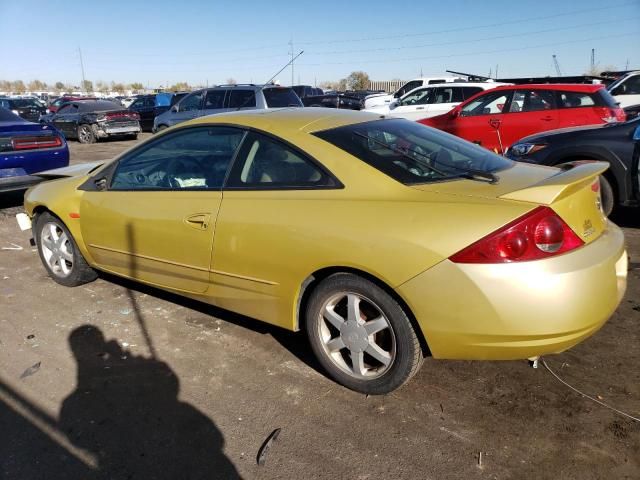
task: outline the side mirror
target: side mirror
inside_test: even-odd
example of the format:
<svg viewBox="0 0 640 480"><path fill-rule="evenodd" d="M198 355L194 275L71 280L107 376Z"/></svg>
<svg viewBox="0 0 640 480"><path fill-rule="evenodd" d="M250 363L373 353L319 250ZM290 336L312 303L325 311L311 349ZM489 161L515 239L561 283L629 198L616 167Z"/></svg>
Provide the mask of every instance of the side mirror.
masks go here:
<svg viewBox="0 0 640 480"><path fill-rule="evenodd" d="M454 109L450 112L450 116L453 120L454 119L460 116L461 112L461 110L459 109Z"/></svg>
<svg viewBox="0 0 640 480"><path fill-rule="evenodd" d="M97 190L102 191L106 189L107 187L107 180L104 176L94 180L94 183Z"/></svg>
<svg viewBox="0 0 640 480"><path fill-rule="evenodd" d="M400 105L400 104L399 100L394 100L389 104L389 108L391 109L395 109L396 107Z"/></svg>
<svg viewBox="0 0 640 480"><path fill-rule="evenodd" d="M177 113L178 111L178 107L177 105L173 105L175 106L171 107L170 111L173 113Z"/></svg>

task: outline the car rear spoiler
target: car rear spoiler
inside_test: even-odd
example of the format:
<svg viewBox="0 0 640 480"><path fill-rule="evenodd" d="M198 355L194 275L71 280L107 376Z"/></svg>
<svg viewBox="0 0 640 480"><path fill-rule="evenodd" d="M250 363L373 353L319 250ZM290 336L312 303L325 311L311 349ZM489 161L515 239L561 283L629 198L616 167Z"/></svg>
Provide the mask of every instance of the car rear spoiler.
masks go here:
<svg viewBox="0 0 640 480"><path fill-rule="evenodd" d="M531 186L502 195L500 198L548 205L577 191L593 182L596 177L600 175L609 168L609 164L605 162L593 161L586 161L580 161L570 162L558 165L559 169L558 173Z"/></svg>

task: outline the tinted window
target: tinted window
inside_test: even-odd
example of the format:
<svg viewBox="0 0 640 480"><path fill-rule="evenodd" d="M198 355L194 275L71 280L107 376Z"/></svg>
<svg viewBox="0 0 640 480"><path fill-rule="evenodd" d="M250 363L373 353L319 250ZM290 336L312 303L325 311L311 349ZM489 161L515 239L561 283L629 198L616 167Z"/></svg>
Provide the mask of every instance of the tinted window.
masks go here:
<svg viewBox="0 0 640 480"><path fill-rule="evenodd" d="M394 97L398 98L402 96L412 90L421 86L422 86L422 81L410 81L399 89L394 95Z"/></svg>
<svg viewBox="0 0 640 480"><path fill-rule="evenodd" d="M320 168L300 153L280 142L264 135L253 132L249 134L239 157L244 159L236 162L230 176L227 186L239 188L284 188L333 186L333 179Z"/></svg>
<svg viewBox="0 0 640 480"><path fill-rule="evenodd" d="M55 113L60 114L65 114L76 113L78 109L78 106L74 104L66 104L59 108L57 112Z"/></svg>
<svg viewBox="0 0 640 480"><path fill-rule="evenodd" d="M80 112L108 111L109 110L122 110L122 106L113 102L105 101L92 101L88 102L79 102L78 104Z"/></svg>
<svg viewBox="0 0 640 480"><path fill-rule="evenodd" d="M547 110L555 109L555 101L553 92L545 90L518 90L514 92L509 109L509 112L529 112Z"/></svg>
<svg viewBox="0 0 640 480"><path fill-rule="evenodd" d="M39 103L32 99L13 99L9 101L11 103L13 108L38 108L42 106Z"/></svg>
<svg viewBox="0 0 640 480"><path fill-rule="evenodd" d="M180 102L179 107L179 111L190 111L199 110L201 106L203 93L204 92L200 91L191 94L187 96Z"/></svg>
<svg viewBox="0 0 640 480"><path fill-rule="evenodd" d="M26 121L9 110L5 108L0 108L0 122L23 122ZM3 100L0 100L0 106L3 102Z"/></svg>
<svg viewBox="0 0 640 480"><path fill-rule="evenodd" d="M229 108L239 108L256 107L255 91L251 90L242 90L234 89L230 91Z"/></svg>
<svg viewBox="0 0 640 480"><path fill-rule="evenodd" d="M224 90L211 90L206 93L204 107L205 110L212 109L220 109L224 108L224 99L226 91Z"/></svg>
<svg viewBox="0 0 640 480"><path fill-rule="evenodd" d="M491 92L480 96L466 105L461 110L461 116L472 116L493 114L497 114L501 113L511 94L511 91L498 91L496 92Z"/></svg>
<svg viewBox="0 0 640 480"><path fill-rule="evenodd" d="M461 93L460 89L449 87L440 87L435 90L435 95L433 103L438 104L457 102L463 101L461 100L456 100L456 98L461 98Z"/></svg>
<svg viewBox="0 0 640 480"><path fill-rule="evenodd" d="M596 105L594 99L589 93L573 92L568 92L560 91L559 94L559 104L560 108L571 108L588 107Z"/></svg>
<svg viewBox="0 0 640 480"><path fill-rule="evenodd" d="M230 162L245 133L239 129L223 127L199 127L180 131L163 137L136 150L120 161L112 180L111 189L120 190L150 190L166 189L170 190L193 189L216 190L221 189Z"/></svg>
<svg viewBox="0 0 640 480"><path fill-rule="evenodd" d="M471 97L480 92L484 90L483 89L479 87L462 87L463 92L464 100L471 98Z"/></svg>
<svg viewBox="0 0 640 480"><path fill-rule="evenodd" d="M263 92L268 108L281 108L293 106L296 107L302 107L303 105L300 99L292 89L288 88L265 88Z"/></svg>
<svg viewBox="0 0 640 480"><path fill-rule="evenodd" d="M315 133L315 135L340 148L400 182L406 184L418 184L460 177L469 169L491 172L509 167L512 162L487 150L420 124L402 119L387 119L349 125L330 130Z"/></svg>
<svg viewBox="0 0 640 480"><path fill-rule="evenodd" d="M614 95L623 95L640 94L640 75L636 75L629 78L625 81L621 83L618 87L614 89Z"/></svg>

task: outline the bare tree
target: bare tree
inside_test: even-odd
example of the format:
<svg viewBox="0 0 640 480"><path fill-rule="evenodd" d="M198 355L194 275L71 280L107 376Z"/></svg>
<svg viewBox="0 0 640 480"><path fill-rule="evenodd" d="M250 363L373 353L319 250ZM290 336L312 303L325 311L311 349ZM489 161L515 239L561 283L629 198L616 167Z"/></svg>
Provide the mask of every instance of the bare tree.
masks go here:
<svg viewBox="0 0 640 480"><path fill-rule="evenodd" d="M130 88L136 93L138 93L143 90L144 90L144 88L143 84L138 82L135 82L130 84Z"/></svg>
<svg viewBox="0 0 640 480"><path fill-rule="evenodd" d="M45 91L47 88L47 84L37 79L30 82L29 82L28 86L28 90L33 92L34 91Z"/></svg>
<svg viewBox="0 0 640 480"><path fill-rule="evenodd" d="M226 84L231 85L237 85L237 81L233 78L231 77L226 79Z"/></svg>

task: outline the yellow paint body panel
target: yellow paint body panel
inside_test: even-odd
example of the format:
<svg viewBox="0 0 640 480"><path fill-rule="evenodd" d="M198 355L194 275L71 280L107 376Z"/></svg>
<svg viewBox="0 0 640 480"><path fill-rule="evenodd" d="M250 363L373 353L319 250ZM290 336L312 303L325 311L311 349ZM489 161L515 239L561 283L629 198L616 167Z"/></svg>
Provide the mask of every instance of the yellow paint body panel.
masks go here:
<svg viewBox="0 0 640 480"><path fill-rule="evenodd" d="M365 272L394 289L411 310L435 356L453 358L524 358L569 347L599 328L620 301L626 276L620 262L625 258L623 236L616 227L594 217L596 196L590 187L597 169L562 178L558 169L518 164L497 173L501 179L496 185L470 180L459 180L419 186L405 186L340 149L310 134L316 131L380 118L376 114L324 109L293 110L226 114L200 118L177 126L225 124L258 129L282 138L325 165L345 188L313 190L252 190L213 192L124 192L76 190L87 175L44 183L29 190L24 204L31 217L39 209L49 209L66 223L88 262L94 267L173 291L295 331L300 326L297 309L303 285L313 273L326 268L346 268ZM590 221L592 230L584 239L587 245L573 252L543 261L501 265L455 265L447 257L542 204L528 188L546 181L559 183L552 188L566 191L550 203L572 228ZM194 215L207 217L206 227L198 229L186 220ZM81 219L70 220L69 212L80 212ZM545 306L539 319L533 306Z"/></svg>

